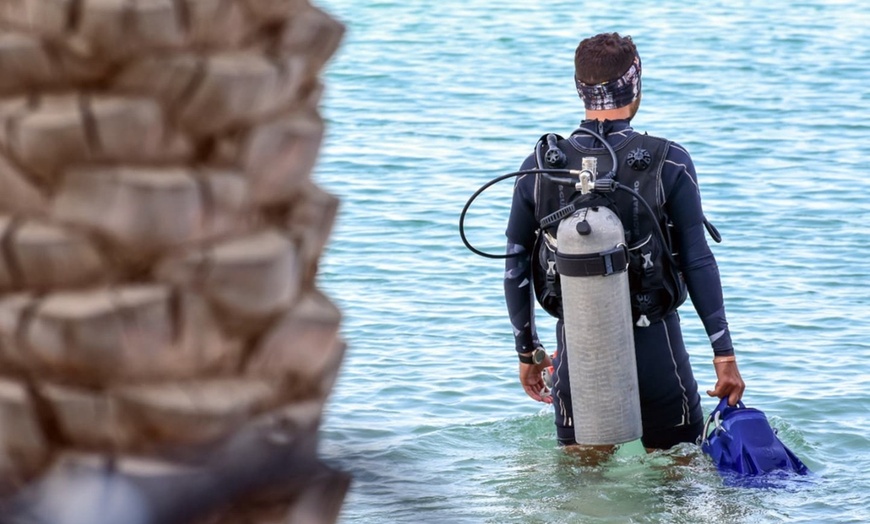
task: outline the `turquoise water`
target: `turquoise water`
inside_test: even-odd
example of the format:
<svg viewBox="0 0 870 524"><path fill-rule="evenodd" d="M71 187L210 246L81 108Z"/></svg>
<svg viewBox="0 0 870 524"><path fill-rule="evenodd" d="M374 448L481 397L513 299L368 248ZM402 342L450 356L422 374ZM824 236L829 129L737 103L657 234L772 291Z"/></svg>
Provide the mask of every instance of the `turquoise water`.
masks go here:
<svg viewBox="0 0 870 524"><path fill-rule="evenodd" d="M535 523L870 522L870 298L870 198L866 195L870 165L870 3L840 1L711 1L688 7L682 2L463 1L323 0L316 3L347 24L348 34L324 75L327 90L322 106L329 128L314 178L342 200L340 215L320 268L319 284L344 310L343 334L350 348L325 416L321 452L327 461L355 476L342 513L342 523ZM644 60L644 99L634 127L681 142L695 157L707 214L723 234L724 242L714 246L722 276L729 319L747 389L744 401L765 411L783 439L817 473L811 482L791 482L776 491L729 488L693 445L645 456L626 450L605 465L587 465L557 449L550 409L527 398L519 385L511 335L502 296L502 263L477 257L464 248L457 233L458 216L469 195L492 177L514 170L544 132L570 133L582 117L572 82L572 53L580 37L609 29L634 36ZM502 250L511 186L506 182L485 193L468 215L472 243L491 251ZM690 303L681 308L686 339L702 390L715 383L709 345ZM541 316L543 341L552 349L552 326ZM716 404L705 396L705 412Z"/></svg>

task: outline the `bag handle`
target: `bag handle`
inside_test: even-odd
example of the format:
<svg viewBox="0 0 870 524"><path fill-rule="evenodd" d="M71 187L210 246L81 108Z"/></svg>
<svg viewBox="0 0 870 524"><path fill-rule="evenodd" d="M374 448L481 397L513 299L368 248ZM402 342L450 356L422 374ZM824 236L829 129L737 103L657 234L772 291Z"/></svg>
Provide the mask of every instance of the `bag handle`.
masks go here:
<svg viewBox="0 0 870 524"><path fill-rule="evenodd" d="M723 412L727 409L742 409L746 407L742 401L743 400L739 400L735 406L728 405L728 397L726 396L721 399L715 411L718 412Z"/></svg>
<svg viewBox="0 0 870 524"><path fill-rule="evenodd" d="M710 414L705 424L702 437L705 442L710 436L709 430L711 423L715 423L714 430L721 428L721 417L726 410L743 409L746 407L741 399L735 406L728 406L728 397L722 398L716 408Z"/></svg>

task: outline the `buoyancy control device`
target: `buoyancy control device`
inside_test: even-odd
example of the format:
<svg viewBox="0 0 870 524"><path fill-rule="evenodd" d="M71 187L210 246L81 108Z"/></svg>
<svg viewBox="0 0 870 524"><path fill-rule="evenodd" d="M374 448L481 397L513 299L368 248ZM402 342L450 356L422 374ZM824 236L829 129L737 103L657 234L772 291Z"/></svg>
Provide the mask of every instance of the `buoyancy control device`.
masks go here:
<svg viewBox="0 0 870 524"><path fill-rule="evenodd" d="M580 195L561 185L549 183L546 179L538 177L535 189L535 214L541 225L535 248L535 263L532 267L537 300L546 311L557 318L561 318L560 277L553 263L558 222L568 209L584 206L607 206L619 216L623 224L629 251L629 278L632 290L631 303L634 323L639 327L645 327L669 314L685 301L687 292L675 260L676 254L670 235L670 223L663 209L661 172L670 142L663 139L637 134L621 143L611 159L610 154L578 146L577 142L550 134L538 141L538 167L547 168L555 159L559 164L580 165L585 159L596 162L603 177L615 177L616 169L621 168L617 182L634 191L600 192L589 195ZM554 156L553 150L568 152Z"/></svg>

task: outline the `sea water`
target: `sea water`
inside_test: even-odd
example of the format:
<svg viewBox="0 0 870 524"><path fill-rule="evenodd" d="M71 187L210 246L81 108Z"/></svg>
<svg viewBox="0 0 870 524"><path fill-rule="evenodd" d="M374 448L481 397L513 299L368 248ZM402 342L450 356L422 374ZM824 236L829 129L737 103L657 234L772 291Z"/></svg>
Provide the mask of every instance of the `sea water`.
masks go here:
<svg viewBox="0 0 870 524"><path fill-rule="evenodd" d="M340 212L317 281L344 312L342 332L349 349L322 424L321 456L354 477L342 510L341 523L535 523L870 522L870 251L868 177L870 168L870 2L799 0L681 2L322 0L314 2L347 25L346 38L324 72L327 133L314 177L320 185L341 198ZM637 129L674 140L691 151L699 175L705 212L722 233L723 243L713 245L722 277L727 313L746 389L744 402L765 412L782 440L814 470L813 478L792 480L774 490L728 487L705 456L692 444L647 455L634 444L604 463L590 464L557 448L551 408L527 398L519 384L511 331L502 294L503 262L475 256L462 245L456 224L467 198L488 180L517 168L543 133L569 134L583 116L573 85L573 52L580 38L606 30L631 34L644 61L643 104L633 123ZM501 253L512 185L508 180L487 190L468 211L467 235L475 247ZM681 307L685 337L702 394L715 385L711 348L690 302ZM539 311L539 333L548 349L554 349L551 319ZM704 395L703 407L708 413L717 402Z"/></svg>

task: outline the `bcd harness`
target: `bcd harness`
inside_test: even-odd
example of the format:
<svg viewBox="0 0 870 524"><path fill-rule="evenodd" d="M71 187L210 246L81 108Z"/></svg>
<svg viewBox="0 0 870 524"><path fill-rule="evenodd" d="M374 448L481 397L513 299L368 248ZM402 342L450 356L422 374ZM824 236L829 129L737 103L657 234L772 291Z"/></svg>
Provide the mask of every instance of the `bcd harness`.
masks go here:
<svg viewBox="0 0 870 524"><path fill-rule="evenodd" d="M649 206L639 204L636 196L626 192L581 194L569 186L553 183L542 176L536 177L535 194L535 216L540 225L533 253L532 269L535 294L538 301L548 313L558 318L562 318L562 303L556 251L557 242L556 233L561 217L584 208L606 206L616 213L623 225L628 255L629 284L633 322L636 326L645 327L663 318L684 302L687 295L685 282L674 261L678 255L669 234L673 227L664 210L664 198L661 174L670 144L668 140L636 133L613 149L618 165L613 166L613 157L607 150L584 148L577 139L579 129L566 139L554 134L546 135L535 146L539 169L558 168L580 168L583 157L596 157L598 173L605 173L643 198ZM586 273L606 275L621 263L624 270L626 262L623 249L615 249L583 261ZM718 242L718 233L705 221L708 230ZM656 222L662 234L656 233Z"/></svg>

